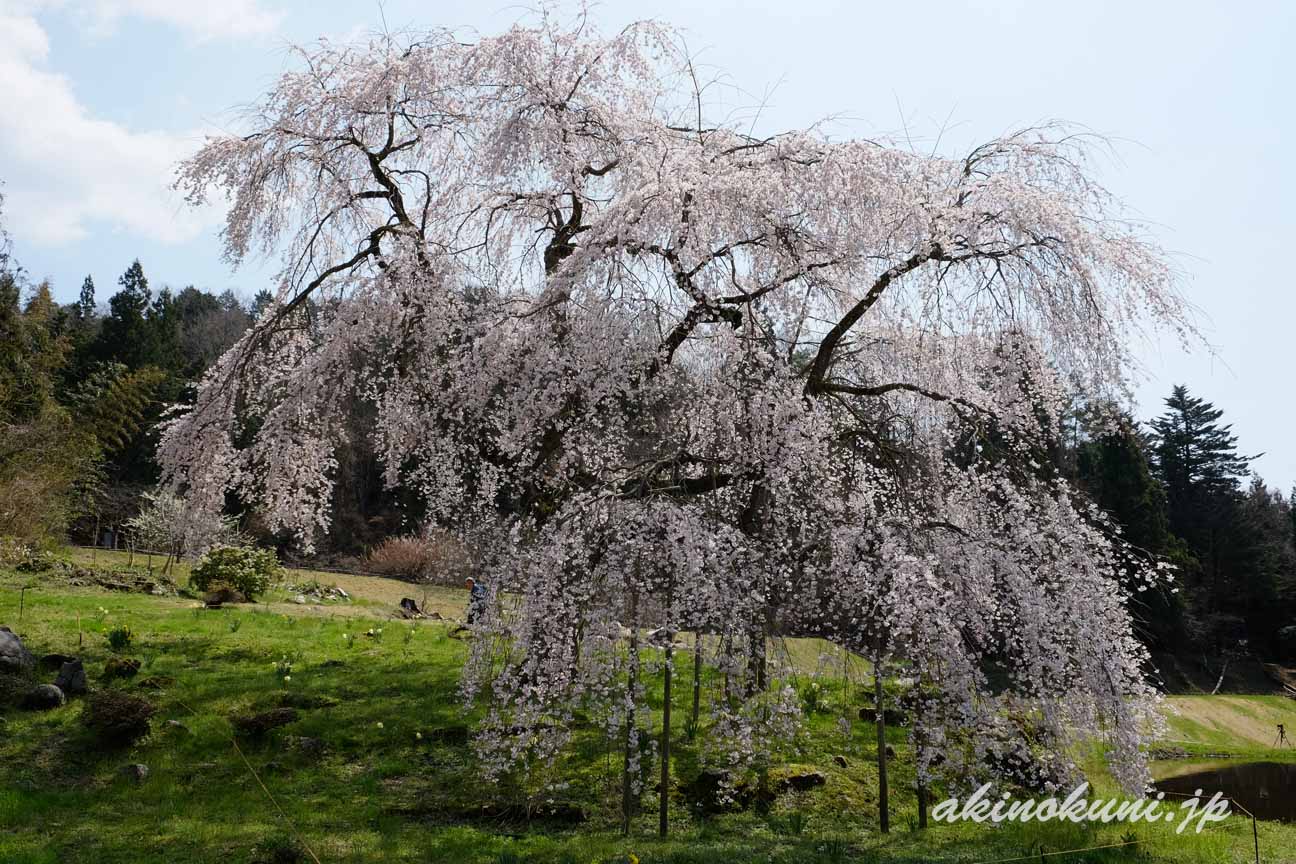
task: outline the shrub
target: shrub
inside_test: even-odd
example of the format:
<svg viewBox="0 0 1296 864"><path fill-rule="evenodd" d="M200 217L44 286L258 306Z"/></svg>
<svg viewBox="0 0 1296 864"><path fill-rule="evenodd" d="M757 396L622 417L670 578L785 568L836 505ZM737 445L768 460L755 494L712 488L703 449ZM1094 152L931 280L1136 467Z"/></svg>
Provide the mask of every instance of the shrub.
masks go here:
<svg viewBox="0 0 1296 864"><path fill-rule="evenodd" d="M274 551L244 547L221 547L208 551L193 568L190 578L191 585L198 590L205 592L217 583L226 583L251 600L266 590L279 573L279 564Z"/></svg>
<svg viewBox="0 0 1296 864"><path fill-rule="evenodd" d="M114 689L104 689L92 693L85 703L82 714L82 722L96 737L101 744L122 745L133 743L150 731L150 720L156 710L147 700Z"/></svg>
<svg viewBox="0 0 1296 864"><path fill-rule="evenodd" d="M461 544L444 532L434 531L422 536L414 535L388 538L368 553L366 568L380 574L415 581L458 585L471 571L471 560Z"/></svg>
<svg viewBox="0 0 1296 864"><path fill-rule="evenodd" d="M105 680L110 680L132 678L137 674L141 667L140 661L135 659L112 657L105 664L103 676Z"/></svg>
<svg viewBox="0 0 1296 864"><path fill-rule="evenodd" d="M134 636L133 632L129 626L125 624L118 624L110 628L105 635L112 650L120 652L129 648L133 641Z"/></svg>

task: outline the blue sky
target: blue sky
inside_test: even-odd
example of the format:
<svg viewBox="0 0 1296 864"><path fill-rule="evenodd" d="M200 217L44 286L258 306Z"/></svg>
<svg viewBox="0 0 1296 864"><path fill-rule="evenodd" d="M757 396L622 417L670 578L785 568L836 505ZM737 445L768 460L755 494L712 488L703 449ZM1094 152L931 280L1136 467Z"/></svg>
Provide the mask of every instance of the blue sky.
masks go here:
<svg viewBox="0 0 1296 864"><path fill-rule="evenodd" d="M1215 350L1184 354L1172 340L1140 346L1148 380L1138 385L1138 415L1152 416L1173 383L1181 382L1226 410L1246 451L1267 453L1255 465L1270 483L1289 490L1296 478L1296 403L1291 382L1296 295L1286 253L1296 235L1296 103L1290 90L1296 82L1296 4L1281 2L953 2L669 2L597 4L592 14L605 31L640 17L658 17L685 29L691 50L765 106L761 124L770 131L806 125L829 115L839 116L838 134L909 135L917 145L954 153L1007 130L1049 119L1066 119L1114 139L1115 157L1101 165L1103 180L1141 218L1151 223L1184 277L1181 290L1200 312L1199 323ZM60 299L74 297L86 273L93 275L104 300L131 259L139 257L153 283L253 293L266 285L270 268L254 264L234 273L222 262L215 236L221 213L189 210L167 190L170 166L214 130L235 129L233 109L256 98L290 61L286 47L322 36L347 39L377 28L453 26L493 32L525 15L524 6L465 2L344 2L125 0L0 0L0 178L5 184L6 218L18 258L35 278L50 277Z"/></svg>

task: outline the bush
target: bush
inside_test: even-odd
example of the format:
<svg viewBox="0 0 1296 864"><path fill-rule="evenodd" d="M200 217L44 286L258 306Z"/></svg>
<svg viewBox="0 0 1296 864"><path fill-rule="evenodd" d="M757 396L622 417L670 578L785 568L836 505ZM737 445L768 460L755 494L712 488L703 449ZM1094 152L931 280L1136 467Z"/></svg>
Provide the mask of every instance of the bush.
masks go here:
<svg viewBox="0 0 1296 864"><path fill-rule="evenodd" d="M120 652L129 648L133 641L134 636L133 632L129 626L125 624L118 624L110 628L105 635L112 650Z"/></svg>
<svg viewBox="0 0 1296 864"><path fill-rule="evenodd" d="M471 571L471 561L465 549L453 538L443 532L431 532L425 536L411 535L388 538L369 552L366 561L366 568L380 574L408 580L451 585L458 585Z"/></svg>
<svg viewBox="0 0 1296 864"><path fill-rule="evenodd" d="M211 550L205 554L191 572L190 584L204 593L219 582L232 587L252 601L266 590L279 573L279 564L274 551L244 547L222 547Z"/></svg>
<svg viewBox="0 0 1296 864"><path fill-rule="evenodd" d="M93 692L87 700L82 713L82 722L92 732L100 743L111 745L123 745L132 743L150 732L150 721L156 709L146 700L111 688Z"/></svg>

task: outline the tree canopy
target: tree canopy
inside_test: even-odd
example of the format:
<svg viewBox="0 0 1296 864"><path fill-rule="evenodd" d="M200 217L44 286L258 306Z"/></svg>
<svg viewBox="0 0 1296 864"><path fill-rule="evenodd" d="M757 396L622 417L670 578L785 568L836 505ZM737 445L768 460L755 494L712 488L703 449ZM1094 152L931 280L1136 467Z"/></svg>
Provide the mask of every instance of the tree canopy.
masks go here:
<svg viewBox="0 0 1296 864"><path fill-rule="evenodd" d="M672 29L642 22L610 37L548 18L468 43L448 31L313 48L248 113L246 134L215 137L180 168L179 184L197 204L217 189L232 200L222 238L234 262L256 248L280 252L285 264L274 304L205 377L192 410L167 428L159 451L170 478L194 500L219 509L229 492L260 503L274 524L297 532L304 546L329 522L337 444L356 432L348 417L361 405L388 484L416 492L429 515L478 543L522 608L478 625L509 635L503 666L481 638L465 687L491 695L492 710L477 742L491 772L552 759L576 704L603 712L611 729L633 729L638 675L619 676L637 657L612 650L622 626L690 628L718 634L717 662L738 683L726 696L718 738L727 754L753 754L797 713L766 646L771 636L819 633L878 661L897 660L942 693L923 713L924 733L954 762L997 764L1005 751L1034 759L1050 782L1074 769L1062 741L1103 728L1123 781L1144 779L1139 743L1152 694L1138 670L1145 654L1131 631L1118 547L1064 480L1037 469L1040 448L1072 392L1101 397L1123 389L1130 330L1149 321L1191 335L1162 256L1086 171L1091 140L1060 125L1020 131L950 159L875 140L830 138L817 128L760 136L721 118ZM1017 728L1007 705L1031 706L1032 729Z"/></svg>

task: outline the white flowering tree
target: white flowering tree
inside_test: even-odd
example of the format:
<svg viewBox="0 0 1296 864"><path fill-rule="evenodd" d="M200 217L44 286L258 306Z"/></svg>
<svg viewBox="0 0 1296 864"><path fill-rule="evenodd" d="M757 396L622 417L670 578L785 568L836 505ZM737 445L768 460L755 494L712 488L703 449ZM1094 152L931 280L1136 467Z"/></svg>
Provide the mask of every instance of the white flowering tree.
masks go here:
<svg viewBox="0 0 1296 864"><path fill-rule="evenodd" d="M490 772L550 764L565 745L574 710L590 711L627 744L626 799L637 793L644 732L644 630L701 632L726 684L711 708L708 758L741 767L795 723L796 703L766 648L775 635L821 635L879 662L898 663L933 693L919 718L927 766L994 766L1028 758L1052 779L1067 775L1076 737L1103 735L1119 778L1134 786L1145 778L1138 742L1152 703L1116 576L1122 553L1101 522L1049 469L1044 453L1064 399L1122 392L1130 334L1152 324L1187 333L1165 262L1086 172L1086 139L1058 126L1020 131L950 159L871 140L834 140L815 129L756 136L712 113L673 30L646 22L609 37L544 18L470 43L447 31L311 47L246 116L246 135L213 138L180 169L179 183L195 204L221 194L232 202L222 236L232 262L258 250L283 255L277 300L204 379L193 408L165 430L160 459L189 499L217 509L232 490L307 544L328 521L334 457L355 403L373 407L372 441L390 484L417 492L437 521L489 545L490 588L519 602L482 619L464 687L493 706L478 742Z"/></svg>

